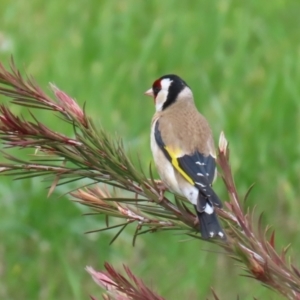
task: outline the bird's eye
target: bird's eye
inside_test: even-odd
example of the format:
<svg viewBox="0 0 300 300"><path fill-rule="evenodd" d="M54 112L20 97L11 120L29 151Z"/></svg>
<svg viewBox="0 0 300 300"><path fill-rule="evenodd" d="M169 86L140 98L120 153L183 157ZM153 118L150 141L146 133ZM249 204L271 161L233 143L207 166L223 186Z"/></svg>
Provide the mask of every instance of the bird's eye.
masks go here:
<svg viewBox="0 0 300 300"><path fill-rule="evenodd" d="M160 87L153 87L153 93L156 97L157 95L161 89Z"/></svg>
<svg viewBox="0 0 300 300"><path fill-rule="evenodd" d="M159 78L158 80L156 80L153 84L152 88L154 96L156 97L159 92L161 89L161 83Z"/></svg>

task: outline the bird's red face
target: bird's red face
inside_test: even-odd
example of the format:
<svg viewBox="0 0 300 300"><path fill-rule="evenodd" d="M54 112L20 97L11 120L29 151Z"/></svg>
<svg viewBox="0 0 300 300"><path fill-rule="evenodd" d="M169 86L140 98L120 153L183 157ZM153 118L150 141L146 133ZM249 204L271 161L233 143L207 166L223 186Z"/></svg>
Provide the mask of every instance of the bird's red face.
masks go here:
<svg viewBox="0 0 300 300"><path fill-rule="evenodd" d="M154 102L155 100L155 99L160 91L162 87L161 86L161 78L160 78L156 80L155 80L151 88L145 92L145 95L149 96L154 97Z"/></svg>
<svg viewBox="0 0 300 300"><path fill-rule="evenodd" d="M174 79L170 76L166 75L154 81L154 82L151 88L145 92L145 95L153 97L156 109L156 111L161 111L163 108L163 106L167 99L168 98L169 90Z"/></svg>

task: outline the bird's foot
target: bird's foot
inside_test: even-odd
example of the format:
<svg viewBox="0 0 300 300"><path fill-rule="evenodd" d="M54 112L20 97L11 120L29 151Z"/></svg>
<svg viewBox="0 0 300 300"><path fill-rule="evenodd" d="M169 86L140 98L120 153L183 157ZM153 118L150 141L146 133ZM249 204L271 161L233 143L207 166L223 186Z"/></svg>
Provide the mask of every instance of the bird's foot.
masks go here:
<svg viewBox="0 0 300 300"><path fill-rule="evenodd" d="M194 222L193 223L195 227L198 227L199 225L199 220L197 216L196 215Z"/></svg>
<svg viewBox="0 0 300 300"><path fill-rule="evenodd" d="M167 188L162 181L158 180L156 182L155 180L159 193L159 200L161 203L164 199L164 193L166 192Z"/></svg>

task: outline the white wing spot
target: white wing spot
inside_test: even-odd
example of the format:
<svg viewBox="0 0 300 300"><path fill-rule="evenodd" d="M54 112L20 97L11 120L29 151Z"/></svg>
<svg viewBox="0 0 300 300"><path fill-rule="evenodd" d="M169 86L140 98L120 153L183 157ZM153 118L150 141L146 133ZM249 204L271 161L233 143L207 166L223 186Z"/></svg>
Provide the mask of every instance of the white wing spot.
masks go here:
<svg viewBox="0 0 300 300"><path fill-rule="evenodd" d="M213 207L209 204L207 203L205 207L204 212L208 214L212 214L214 211Z"/></svg>
<svg viewBox="0 0 300 300"><path fill-rule="evenodd" d="M204 177L205 176L201 173L197 173L198 176Z"/></svg>
<svg viewBox="0 0 300 300"><path fill-rule="evenodd" d="M200 185L201 187L205 187L207 186L199 182L195 182L195 184Z"/></svg>
<svg viewBox="0 0 300 300"><path fill-rule="evenodd" d="M195 163L201 166L207 165L204 163L202 163L198 161Z"/></svg>

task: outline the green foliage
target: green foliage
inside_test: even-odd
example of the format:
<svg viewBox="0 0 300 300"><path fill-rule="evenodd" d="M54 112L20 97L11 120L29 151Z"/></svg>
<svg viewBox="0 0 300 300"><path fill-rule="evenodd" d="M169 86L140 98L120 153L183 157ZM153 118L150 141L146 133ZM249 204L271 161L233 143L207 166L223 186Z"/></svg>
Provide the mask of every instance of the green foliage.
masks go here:
<svg viewBox="0 0 300 300"><path fill-rule="evenodd" d="M51 81L78 100L97 124L112 133L117 132L123 139L133 158L138 164L137 153L146 171L151 159L149 144L149 124L154 110L153 104L142 94L158 76L167 73L177 73L185 79L193 89L198 107L211 122L216 140L220 131L224 129L232 151L231 159L239 193L243 195L252 183L257 182L246 203L257 206L257 211L265 211L265 222L274 226L278 234L277 245L285 245L292 241L293 249L299 249L300 239L298 235L300 144L299 105L299 4L297 0L253 1L115 1L13 1L3 0L0 4L0 60L8 63L12 53L18 66L23 66L27 73L33 75L44 88ZM58 196L66 192L64 185L46 200L47 188L52 182L41 183L38 179L14 182L0 178L0 261L4 263L0 268L0 298L22 299L87 299L89 294L96 295L100 293L83 269L86 264L99 269L106 260L115 265L125 263L144 280L153 283L159 293L169 299L189 298L196 299L211 295L208 287L213 286L217 293L230 300L239 292L241 299L251 299L250 295L262 299L275 298L274 294L252 281L236 277L233 264L222 254L203 251L209 247L196 241L180 243L181 236L156 235L139 238L135 247L131 246L132 232L127 228L111 247L107 246L113 235L108 232L84 236L82 232L103 227L105 220L99 216L79 217L86 210ZM71 133L70 129L61 127L61 122L49 112L39 112L39 117L53 129ZM220 179L216 187L222 197L228 199ZM228 270L232 271L232 282L228 276ZM28 110L22 108L22 113L26 115Z"/></svg>

